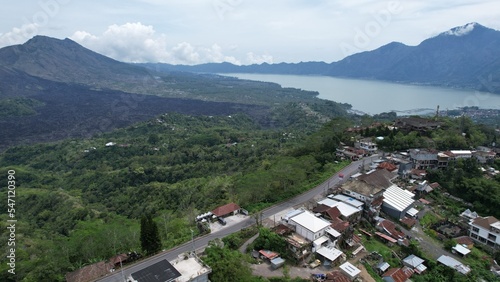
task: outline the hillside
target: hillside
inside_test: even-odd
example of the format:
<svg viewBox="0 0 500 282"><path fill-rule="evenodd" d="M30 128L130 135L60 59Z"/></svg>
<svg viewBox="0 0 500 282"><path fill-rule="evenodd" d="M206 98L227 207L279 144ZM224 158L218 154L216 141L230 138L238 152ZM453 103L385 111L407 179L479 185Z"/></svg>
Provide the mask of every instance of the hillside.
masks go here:
<svg viewBox="0 0 500 282"><path fill-rule="evenodd" d="M0 151L12 145L52 141L72 137L82 137L87 138L97 133L106 132L152 118L162 113L171 112L194 115L227 115L243 113L251 117L262 126L281 127L291 123L289 118L294 118L292 114L287 114L282 111L290 103L307 103L306 109L317 107L325 117L333 117L339 115L346 115L350 105L342 105L316 98L318 93L282 87L277 84L260 82L254 82L212 75L203 75L181 72L173 72L163 73L116 61L91 51L68 39L61 40L42 36L37 36L23 44L0 49L0 122ZM11 114L15 110L20 113ZM309 111L303 110L303 114Z"/></svg>
<svg viewBox="0 0 500 282"><path fill-rule="evenodd" d="M409 46L397 42L393 42L372 51L368 51L352 55L334 63L314 62L268 64L241 66L236 66L228 63L214 64L206 64L194 66L183 66L160 64L142 64L151 69L170 71L177 70L197 72L230 73L248 73L325 75L329 76L380 80L396 82L474 89L496 93L500 93L500 32L483 26L477 23L470 23L463 26L457 27L425 40L416 46Z"/></svg>

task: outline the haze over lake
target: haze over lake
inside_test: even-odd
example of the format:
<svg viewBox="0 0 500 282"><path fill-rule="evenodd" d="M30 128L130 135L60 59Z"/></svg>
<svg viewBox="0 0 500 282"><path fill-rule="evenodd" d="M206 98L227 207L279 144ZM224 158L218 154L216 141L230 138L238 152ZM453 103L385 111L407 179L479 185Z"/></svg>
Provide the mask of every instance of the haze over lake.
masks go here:
<svg viewBox="0 0 500 282"><path fill-rule="evenodd" d="M355 110L370 114L392 111L396 111L400 115L434 113L438 104L441 111L454 109L466 106L476 106L489 109L500 109L500 95L472 90L463 90L438 87L413 85L401 84L377 81L349 79L321 76L258 74L231 73L222 75L237 77L244 79L278 83L284 87L290 87L319 92L319 98L351 104Z"/></svg>

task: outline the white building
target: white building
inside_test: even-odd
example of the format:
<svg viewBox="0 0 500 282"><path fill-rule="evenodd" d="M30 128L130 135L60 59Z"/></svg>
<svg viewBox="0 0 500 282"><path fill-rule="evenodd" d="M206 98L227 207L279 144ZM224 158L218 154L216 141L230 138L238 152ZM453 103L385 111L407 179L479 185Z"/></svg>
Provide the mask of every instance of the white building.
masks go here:
<svg viewBox="0 0 500 282"><path fill-rule="evenodd" d="M318 202L319 205L324 205L330 207L330 208L335 207L339 210L341 215L344 219L349 221L351 220L355 220L356 217L359 217L362 211L362 208L357 208L351 205L328 198L327 198Z"/></svg>
<svg viewBox="0 0 500 282"><path fill-rule="evenodd" d="M350 263L349 262L345 262L345 263L339 266L339 267L342 271L345 274L351 279L349 280L353 280L357 277L358 277L361 272L362 271Z"/></svg>
<svg viewBox="0 0 500 282"><path fill-rule="evenodd" d="M331 223L327 221L317 217L309 211L305 211L288 219L288 224L295 226L295 232L310 241L314 241L324 235L325 235L326 231L331 224Z"/></svg>
<svg viewBox="0 0 500 282"><path fill-rule="evenodd" d="M469 223L470 227L469 232L469 236L475 241L486 245L493 248L500 249L500 221L491 215L487 217L478 217L474 219Z"/></svg>

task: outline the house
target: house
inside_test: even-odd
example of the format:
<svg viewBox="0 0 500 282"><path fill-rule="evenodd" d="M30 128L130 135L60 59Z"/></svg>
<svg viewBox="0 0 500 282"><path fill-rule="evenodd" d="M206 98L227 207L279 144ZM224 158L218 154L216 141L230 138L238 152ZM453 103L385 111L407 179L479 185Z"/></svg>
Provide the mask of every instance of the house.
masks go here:
<svg viewBox="0 0 500 282"><path fill-rule="evenodd" d="M453 150L449 151L443 152L450 157L450 160L465 159L471 158L472 156L472 151L468 150Z"/></svg>
<svg viewBox="0 0 500 282"><path fill-rule="evenodd" d="M339 264L343 261L345 261L346 256L343 252L333 246L324 246L316 251L316 254L324 258L326 264L334 265L338 265Z"/></svg>
<svg viewBox="0 0 500 282"><path fill-rule="evenodd" d="M404 233L398 230L396 226L392 221L385 219L381 219L376 226L376 229L388 235L397 240L398 239L403 239L406 237Z"/></svg>
<svg viewBox="0 0 500 282"><path fill-rule="evenodd" d="M380 163L377 167L377 169L385 169L389 171L389 172L393 172L397 170L398 168L397 166L389 162L384 162Z"/></svg>
<svg viewBox="0 0 500 282"><path fill-rule="evenodd" d="M196 256L194 255L185 256L187 255L182 255L170 263L175 267L175 269L182 275L176 279L175 282L209 282L208 276L212 271L212 269Z"/></svg>
<svg viewBox="0 0 500 282"><path fill-rule="evenodd" d="M460 214L460 217L464 219L468 222L478 217L479 215L478 216L477 212L472 212L471 210L467 209L465 211Z"/></svg>
<svg viewBox="0 0 500 282"><path fill-rule="evenodd" d="M466 275L467 274L471 271L471 268L465 265L453 258L445 255L441 255L437 260L438 262L455 270L462 274Z"/></svg>
<svg viewBox="0 0 500 282"><path fill-rule="evenodd" d="M457 254L458 254L463 257L464 257L472 251L468 249L468 248L459 244L458 244L453 247L452 248L452 253Z"/></svg>
<svg viewBox="0 0 500 282"><path fill-rule="evenodd" d="M370 139L364 139L354 143L355 147L355 148L364 150L370 155L375 153L378 151L377 144L373 142L372 143Z"/></svg>
<svg viewBox="0 0 500 282"><path fill-rule="evenodd" d="M473 152L473 157L476 158L479 163L484 164L491 163L494 161L496 154L496 152L492 151L478 151L480 150Z"/></svg>
<svg viewBox="0 0 500 282"><path fill-rule="evenodd" d="M383 261L379 263L375 266L375 269L379 275L381 275L387 271L390 267L389 263L388 263L384 261Z"/></svg>
<svg viewBox="0 0 500 282"><path fill-rule="evenodd" d="M434 168L438 166L438 152L434 150L420 149L410 149L409 154L410 152L410 160L413 164L413 168L420 170L425 170L429 168Z"/></svg>
<svg viewBox="0 0 500 282"><path fill-rule="evenodd" d="M338 194L336 195L328 195L328 199L329 198L336 201L342 202L361 210L363 209L364 203L352 197L342 194Z"/></svg>
<svg viewBox="0 0 500 282"><path fill-rule="evenodd" d="M382 210L388 215L394 218L401 219L414 207L415 201L412 197L416 196L412 193L399 187L396 185L392 185L383 192L383 198ZM414 210L412 214L410 211L410 216L415 216Z"/></svg>
<svg viewBox="0 0 500 282"><path fill-rule="evenodd" d="M295 227L295 232L310 241L313 241L324 235L325 235L326 229L330 226L330 222L323 219L317 217L309 211L304 211L288 219L289 224Z"/></svg>
<svg viewBox="0 0 500 282"><path fill-rule="evenodd" d="M339 270L335 270L331 272L330 272L325 275L324 280L320 280L318 281L329 282L350 282L351 280L343 273Z"/></svg>
<svg viewBox="0 0 500 282"><path fill-rule="evenodd" d="M92 281L110 273L113 268L114 267L112 263L107 263L102 261L97 263L91 264L70 273L67 273L65 276L67 282L83 282Z"/></svg>
<svg viewBox="0 0 500 282"><path fill-rule="evenodd" d="M358 200L364 203L363 215L368 219L372 219L378 217L383 200L383 194L384 190L392 185L391 180L396 176L384 169L382 170L377 170L370 173L364 174L342 185L341 189L343 194Z"/></svg>
<svg viewBox="0 0 500 282"><path fill-rule="evenodd" d="M472 220L469 224L470 227L469 232L469 236L475 241L488 246L495 249L500 249L500 221L491 215L487 217L478 217Z"/></svg>
<svg viewBox="0 0 500 282"><path fill-rule="evenodd" d="M382 279L385 281L390 282L403 282L408 281L411 276L412 276L414 272L412 269L405 266L406 267L398 268L391 268L382 275Z"/></svg>
<svg viewBox="0 0 500 282"><path fill-rule="evenodd" d="M325 213L330 217L328 218L332 219L339 217L342 219L350 222L354 222L359 220L362 210L354 207L350 205L343 202L336 201L330 198L326 198L318 202L319 206L323 210L325 205L331 209L334 208L336 209L328 214L329 209L322 212ZM338 209L338 212L341 214L336 214ZM312 211L315 212L315 210ZM318 210L320 209L315 209Z"/></svg>
<svg viewBox="0 0 500 282"><path fill-rule="evenodd" d="M408 266L406 267L413 269L415 273L420 274L426 270L428 268L423 264L424 262L424 260L419 257L412 254L404 259L403 260L402 262L404 266Z"/></svg>
<svg viewBox="0 0 500 282"><path fill-rule="evenodd" d="M261 250L259 251L260 257L261 259L265 259L269 260L269 261L278 257L279 257L279 254L275 252L273 252L269 250Z"/></svg>
<svg viewBox="0 0 500 282"><path fill-rule="evenodd" d="M115 269L120 267L123 266L124 262L125 264L129 258L130 257L126 254L124 253L115 256L111 258L110 258L109 262L112 264Z"/></svg>
<svg viewBox="0 0 500 282"><path fill-rule="evenodd" d="M471 238L467 236L461 236L453 239L459 244L469 249L472 249L474 245L474 241Z"/></svg>
<svg viewBox="0 0 500 282"><path fill-rule="evenodd" d="M181 255L176 260L169 262L166 260L162 260L154 264L144 268L131 274L127 279L128 282L151 282L155 281L168 282L208 282L208 276L212 271L210 267L205 264L196 256L190 255L191 256Z"/></svg>
<svg viewBox="0 0 500 282"><path fill-rule="evenodd" d="M295 259L299 260L303 259L311 253L311 242L306 240L306 239L299 235L295 233L294 233L284 238L287 242L288 248L292 253Z"/></svg>
<svg viewBox="0 0 500 282"><path fill-rule="evenodd" d="M356 279L359 275L361 272L362 271L350 263L349 262L345 262L345 263L339 266L339 267L344 274L352 280Z"/></svg>
<svg viewBox="0 0 500 282"><path fill-rule="evenodd" d="M240 210L241 209L237 204L233 203L231 203L218 207L212 211L210 212L214 215L218 217L225 217L237 214Z"/></svg>
<svg viewBox="0 0 500 282"><path fill-rule="evenodd" d="M170 281L176 281L175 279L181 277L181 273L170 263L166 260L162 260L158 262L133 273L128 277L127 281L134 282L140 282L159 281L163 282Z"/></svg>

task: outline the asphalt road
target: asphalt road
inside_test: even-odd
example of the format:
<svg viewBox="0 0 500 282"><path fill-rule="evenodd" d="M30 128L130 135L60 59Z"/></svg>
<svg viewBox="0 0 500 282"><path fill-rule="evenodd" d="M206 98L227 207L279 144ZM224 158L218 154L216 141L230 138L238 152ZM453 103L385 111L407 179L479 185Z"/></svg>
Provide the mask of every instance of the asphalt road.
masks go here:
<svg viewBox="0 0 500 282"><path fill-rule="evenodd" d="M160 253L154 256L141 261L135 264L120 269L115 272L95 281L104 282L125 282L124 278L128 277L130 274L163 260L171 261L177 258L177 256L183 253L189 252L193 250L193 243L196 250L207 246L208 242L217 238L222 238L228 235L255 224L255 220L252 216L245 220L216 232L201 237L195 238L194 243L191 241L169 250ZM316 196L325 193L328 188L332 188L348 179L352 175L358 172L360 167L363 163L363 159L354 162L335 174L323 183L312 189L287 201L277 204L262 211L263 218L267 218L288 208L308 201L312 199ZM364 158L364 163L366 166L370 164L372 160L380 158L376 155L375 156ZM344 177L340 178L341 173Z"/></svg>

